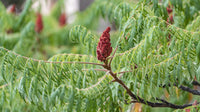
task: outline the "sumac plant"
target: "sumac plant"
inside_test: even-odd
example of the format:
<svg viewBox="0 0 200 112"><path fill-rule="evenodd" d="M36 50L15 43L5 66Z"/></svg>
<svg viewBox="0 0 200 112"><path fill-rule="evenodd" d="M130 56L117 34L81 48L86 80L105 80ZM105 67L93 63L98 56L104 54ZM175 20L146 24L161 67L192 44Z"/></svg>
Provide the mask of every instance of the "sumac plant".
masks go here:
<svg viewBox="0 0 200 112"><path fill-rule="evenodd" d="M136 112L140 111L145 112L169 112L173 111L180 112L184 111L191 112L199 111L200 93L200 4L200 0L100 0L96 0L85 10L76 14L76 20L72 23L65 24L67 15L65 15L58 21L63 8L64 0L59 0L55 5L50 15L44 15L40 16L30 8L35 1L27 0L22 11L15 14L9 13L4 5L0 2L0 111L5 112L9 111L18 112L26 111L69 112L130 112ZM109 24L99 32L97 30L101 24L98 24L100 17L111 23L113 27ZM13 31L8 33L9 29Z"/></svg>

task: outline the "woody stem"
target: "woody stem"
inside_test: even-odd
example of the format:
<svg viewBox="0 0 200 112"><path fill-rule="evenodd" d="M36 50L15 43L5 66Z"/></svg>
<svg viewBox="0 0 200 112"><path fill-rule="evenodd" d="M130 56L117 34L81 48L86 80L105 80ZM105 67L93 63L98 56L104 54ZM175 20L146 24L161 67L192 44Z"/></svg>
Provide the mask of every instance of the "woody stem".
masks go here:
<svg viewBox="0 0 200 112"><path fill-rule="evenodd" d="M162 99L157 98L156 100L162 102L162 103L153 102L147 101L136 95L132 93L132 91L125 85L123 81L118 78L116 73L113 73L113 72L110 66L106 63L105 64L103 67L108 70L110 74L114 79L115 80L111 82L118 82L127 92L132 99L133 99L134 103L136 102L140 103L153 107L167 107L175 109L183 109L187 107L192 106L192 104L177 105L175 104L170 103ZM199 104L198 102L197 104Z"/></svg>

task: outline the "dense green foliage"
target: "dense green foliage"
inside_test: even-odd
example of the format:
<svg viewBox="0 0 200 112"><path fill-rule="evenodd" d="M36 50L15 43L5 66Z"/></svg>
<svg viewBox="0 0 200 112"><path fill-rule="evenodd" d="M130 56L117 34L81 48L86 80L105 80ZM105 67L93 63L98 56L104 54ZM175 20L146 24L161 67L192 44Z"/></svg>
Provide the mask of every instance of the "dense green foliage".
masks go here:
<svg viewBox="0 0 200 112"><path fill-rule="evenodd" d="M96 47L100 36L96 30L98 27L98 21L101 17L116 25L117 30L111 32L111 41L113 49L118 45L119 48L112 62L112 68L115 73L126 71L121 78L134 94L136 94L148 101L157 102L156 98L162 98L172 103L179 105L185 104L195 100L199 101L200 97L194 95L192 99L189 99L189 93L181 90L173 86L167 86L163 88L160 86L167 85L172 85L175 83L193 88L192 82L196 76L196 81L200 81L200 4L200 0L170 0L173 6L174 24L167 24L168 15L166 10L169 0L163 0L161 3L156 0L141 0L136 3L128 0L97 0L89 7L84 11L77 14L77 18L73 24L69 24L64 27L59 27L57 21L60 10L62 3L59 1L55 8L50 15L43 18L44 26L43 32L40 34L35 33L34 26L36 15L31 9L32 0L27 0L24 9L18 16L7 12L5 8L0 1L0 107L1 111L69 111L67 112L76 111L78 112L83 111L91 112L100 111L126 111L131 109L131 104L125 104L125 100L131 101L131 98L127 95L125 90L117 83L112 83L112 78L106 71L101 71L103 68L97 64L104 64L96 59ZM160 108L153 108L143 104L142 111L154 111L162 109ZM172 109L164 108L163 111L172 111ZM11 29L13 33L6 33ZM170 34L172 39L167 39ZM166 92L170 95L168 98ZM184 110L175 110L179 112ZM137 69L133 67L137 65Z"/></svg>

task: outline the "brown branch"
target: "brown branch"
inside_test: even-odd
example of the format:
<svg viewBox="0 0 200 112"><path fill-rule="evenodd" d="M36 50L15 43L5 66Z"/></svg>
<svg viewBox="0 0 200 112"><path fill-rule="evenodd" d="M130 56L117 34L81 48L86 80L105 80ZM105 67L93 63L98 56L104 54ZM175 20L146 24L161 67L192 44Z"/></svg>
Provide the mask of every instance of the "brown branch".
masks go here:
<svg viewBox="0 0 200 112"><path fill-rule="evenodd" d="M184 91L186 91L194 95L200 95L200 91L192 89L188 87L182 85L178 86L178 84L173 84L173 86L175 86ZM169 84L167 85L163 85L159 87L165 88L166 86L170 87L172 85Z"/></svg>
<svg viewBox="0 0 200 112"><path fill-rule="evenodd" d="M138 103L140 103L148 105L152 107L167 107L175 109L184 109L185 107L192 106L192 104L181 105L177 105L170 103L166 101L164 102L164 100L162 100L163 103L156 103L148 101L146 101L138 96L137 96L131 92L131 90L119 79L118 78L117 76L116 78L116 74L114 74L111 70L110 73L112 75L116 82L117 82L121 85L122 85L125 90L126 88L127 93L133 98L131 99L134 99L138 101Z"/></svg>
<svg viewBox="0 0 200 112"><path fill-rule="evenodd" d="M197 90L192 89L188 87L183 86L181 85L179 86L176 84L173 85L179 88L184 91L186 91L193 94L194 95L200 95L200 92Z"/></svg>
<svg viewBox="0 0 200 112"><path fill-rule="evenodd" d="M168 102L162 99L156 98L156 100L160 101L170 106L170 107L174 107L176 109L183 109L187 107L194 105L192 104L188 104L180 105L176 105ZM200 103L198 103L196 104L200 104Z"/></svg>
<svg viewBox="0 0 200 112"><path fill-rule="evenodd" d="M192 84L196 86L200 86L200 83L196 81L193 81Z"/></svg>
<svg viewBox="0 0 200 112"><path fill-rule="evenodd" d="M152 107L167 107L175 109L183 109L187 107L194 105L192 104L187 104L181 105L177 105L170 103L165 100L157 98L156 100L163 102L161 103L157 103L146 101L146 103L142 103L148 105ZM135 101L136 100L129 102L131 103L141 103L143 102ZM199 104L200 104L200 103L196 103Z"/></svg>
<svg viewBox="0 0 200 112"><path fill-rule="evenodd" d="M118 82L127 92L131 98L132 98L134 103L137 101L139 103L145 104L152 107L167 107L175 109L183 109L189 106L192 106L192 104L178 105L173 104L168 102L164 100L158 99L156 99L160 101L163 103L156 103L148 101L147 101L136 95L132 93L132 92L123 82L123 81L118 78L116 73L113 73L111 67L106 64L104 65L106 66L102 66L106 69L109 70L110 75L114 78L114 82Z"/></svg>

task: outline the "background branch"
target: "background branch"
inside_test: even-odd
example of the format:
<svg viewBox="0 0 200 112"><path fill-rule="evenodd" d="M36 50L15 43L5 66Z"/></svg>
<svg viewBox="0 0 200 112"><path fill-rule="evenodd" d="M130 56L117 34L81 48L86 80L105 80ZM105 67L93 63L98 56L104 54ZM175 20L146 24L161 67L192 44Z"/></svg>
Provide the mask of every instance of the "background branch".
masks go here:
<svg viewBox="0 0 200 112"><path fill-rule="evenodd" d="M192 84L198 86L200 86L200 83L196 81L193 81Z"/></svg>
<svg viewBox="0 0 200 112"><path fill-rule="evenodd" d="M174 86L175 86L184 91L186 91L193 94L194 95L200 95L200 91L192 89L188 87L182 85L178 86L177 84L172 85ZM169 84L167 85L163 85L159 87L165 88L166 86L170 87L171 85ZM197 83L198 83L198 82L197 81Z"/></svg>
<svg viewBox="0 0 200 112"><path fill-rule="evenodd" d="M193 94L194 95L200 95L200 92L197 90L192 89L188 87L187 87L181 85L179 86L176 84L173 85L175 86L181 89L181 90L189 92Z"/></svg>

